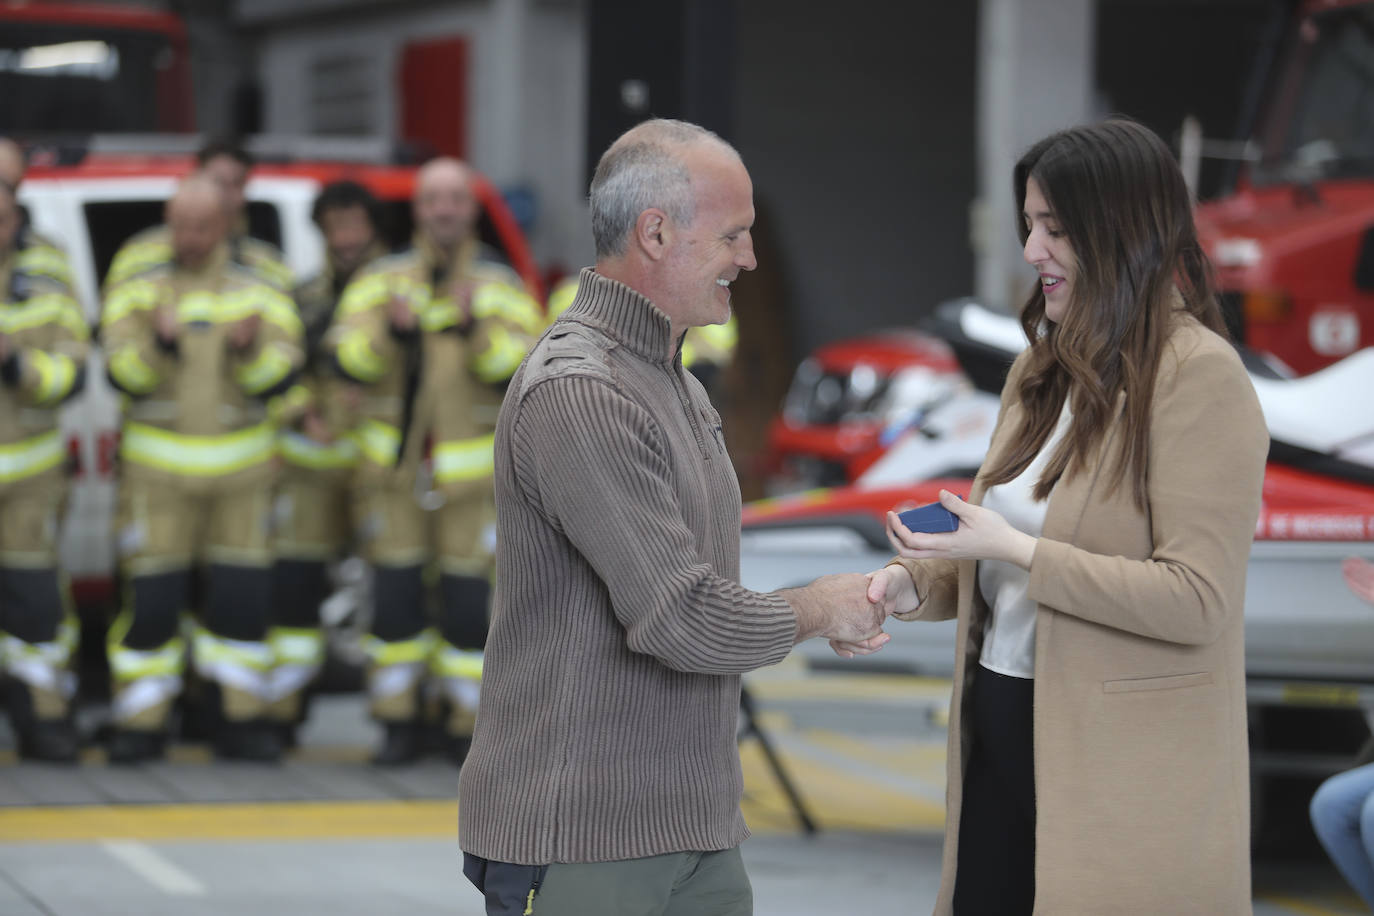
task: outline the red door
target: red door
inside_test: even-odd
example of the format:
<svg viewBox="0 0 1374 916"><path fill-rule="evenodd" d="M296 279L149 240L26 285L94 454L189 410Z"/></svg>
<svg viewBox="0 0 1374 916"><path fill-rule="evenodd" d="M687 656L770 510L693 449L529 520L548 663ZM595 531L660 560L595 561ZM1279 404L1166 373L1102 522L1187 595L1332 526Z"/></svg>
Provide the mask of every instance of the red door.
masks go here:
<svg viewBox="0 0 1374 916"><path fill-rule="evenodd" d="M400 65L401 131L404 140L430 147L435 153L463 158L466 154L466 116L467 38L457 36L425 41L410 42L405 45Z"/></svg>

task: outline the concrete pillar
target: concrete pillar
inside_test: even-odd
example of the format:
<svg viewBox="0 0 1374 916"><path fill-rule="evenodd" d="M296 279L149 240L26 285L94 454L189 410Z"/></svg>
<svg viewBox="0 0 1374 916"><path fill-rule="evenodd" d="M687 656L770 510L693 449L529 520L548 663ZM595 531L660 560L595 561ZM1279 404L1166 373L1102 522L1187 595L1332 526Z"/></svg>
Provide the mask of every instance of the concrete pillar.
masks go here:
<svg viewBox="0 0 1374 916"><path fill-rule="evenodd" d="M493 0L490 7L491 19L485 35L486 45L476 51L488 60L487 83L491 94L487 97L488 110L481 119L489 133L488 138L478 138L483 155L479 163L486 175L499 185L511 184L527 179L525 123L527 119L523 90L524 70L522 64L531 52L529 36L530 0Z"/></svg>
<svg viewBox="0 0 1374 916"><path fill-rule="evenodd" d="M1017 159L1032 143L1055 130L1089 120L1093 115L1095 31L1095 0L979 0L977 151L979 175L977 196L970 206L970 239L975 257L975 294L987 305L1015 310L1023 303L1031 281L1031 271L1024 263L1015 231L1016 209L1010 173Z"/></svg>

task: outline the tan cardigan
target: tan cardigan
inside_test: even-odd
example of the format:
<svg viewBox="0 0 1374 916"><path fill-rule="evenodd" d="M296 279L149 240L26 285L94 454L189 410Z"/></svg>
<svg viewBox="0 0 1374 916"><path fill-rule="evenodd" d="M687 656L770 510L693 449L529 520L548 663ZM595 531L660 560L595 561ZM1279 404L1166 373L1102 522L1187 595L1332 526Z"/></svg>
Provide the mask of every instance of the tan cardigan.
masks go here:
<svg viewBox="0 0 1374 916"><path fill-rule="evenodd" d="M1249 819L1243 620L1246 565L1259 508L1268 437L1255 393L1233 348L1191 318L1182 318L1167 347L1154 392L1148 476L1148 512L1138 510L1125 484L1108 495L1104 459L1117 454L1121 405L1090 470L1061 480L1053 492L1031 566L1028 596L1038 602L1035 669L1034 750L1037 811L1035 913L1050 916L1129 914L1250 914ZM989 609L977 590L975 561L899 561L910 570L923 602L911 619L959 619L949 735L946 838L937 915L951 914L964 769L971 734L963 727L966 690L977 662ZM1020 420L1015 383L1025 365L1024 355L1011 369L988 457L1003 455ZM986 487L980 477L970 499L979 502Z"/></svg>

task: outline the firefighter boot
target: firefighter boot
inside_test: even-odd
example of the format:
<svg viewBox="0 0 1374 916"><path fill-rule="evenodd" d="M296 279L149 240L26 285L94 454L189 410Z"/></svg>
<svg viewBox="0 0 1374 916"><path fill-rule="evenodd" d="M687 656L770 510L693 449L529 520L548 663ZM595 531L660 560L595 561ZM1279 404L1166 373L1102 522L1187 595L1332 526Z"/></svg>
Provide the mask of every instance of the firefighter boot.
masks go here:
<svg viewBox="0 0 1374 916"><path fill-rule="evenodd" d="M221 759L273 763L281 760L285 747L276 724L263 714L263 704L261 698L254 694L229 685L210 683L206 692L216 701L221 714L212 742L216 756Z"/></svg>
<svg viewBox="0 0 1374 916"><path fill-rule="evenodd" d="M372 714L384 727L382 744L372 758L372 764L380 766L398 766L415 761L421 754L424 743L424 732L419 713L418 677L399 692L390 692L380 697L374 692L371 708ZM377 683L377 672L373 672L372 687L375 692Z"/></svg>
<svg viewBox="0 0 1374 916"><path fill-rule="evenodd" d="M141 682L135 681L129 684L117 685L114 705L115 726L106 743L107 759L111 764L134 764L161 759L165 756L167 741L167 725L172 705L171 698L156 699L133 712L128 711L137 703Z"/></svg>
<svg viewBox="0 0 1374 916"><path fill-rule="evenodd" d="M460 767L463 763L470 747L479 703L483 655L483 651L459 649L451 645L441 645L431 665L431 670L442 693L444 712L443 725L446 752Z"/></svg>
<svg viewBox="0 0 1374 916"><path fill-rule="evenodd" d="M161 731L127 729L122 728L112 731L106 745L107 761L112 764L133 764L162 759L165 755L167 738L166 733Z"/></svg>
<svg viewBox="0 0 1374 916"><path fill-rule="evenodd" d="M21 759L59 763L73 763L78 759L79 743L75 730L67 714L67 702L58 692L28 685L16 678L7 678L5 686L5 706L12 726L18 737L18 749Z"/></svg>

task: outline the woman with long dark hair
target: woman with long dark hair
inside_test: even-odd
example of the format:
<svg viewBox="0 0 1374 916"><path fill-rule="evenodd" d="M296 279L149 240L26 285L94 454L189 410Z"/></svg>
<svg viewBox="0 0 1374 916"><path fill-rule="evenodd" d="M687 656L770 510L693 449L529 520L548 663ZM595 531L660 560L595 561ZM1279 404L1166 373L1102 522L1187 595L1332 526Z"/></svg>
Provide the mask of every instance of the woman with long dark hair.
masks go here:
<svg viewBox="0 0 1374 916"><path fill-rule="evenodd" d="M1170 151L1151 131L1132 121L1112 120L1053 134L1030 148L1013 170L1024 256L1040 275L1020 317L1030 345L1010 369L991 446L967 502L943 492L940 501L961 519L957 532L913 534L890 512L887 532L900 557L871 576L869 596L903 619L959 619L950 725L946 840L938 914L1249 914L1248 785L1242 613L1247 559L1259 507L1268 438L1258 401L1225 331L1195 230L1188 192Z"/></svg>

